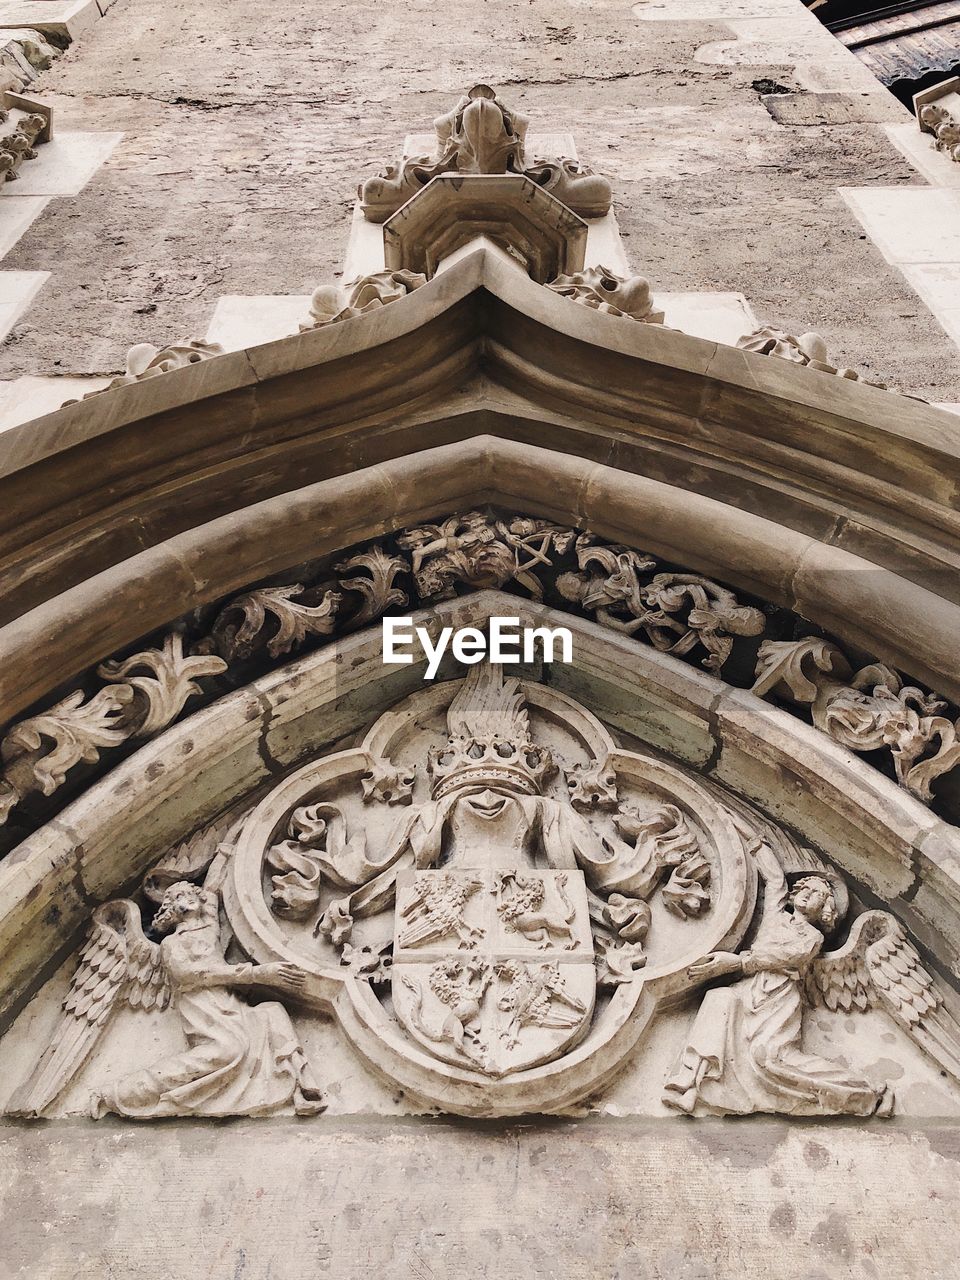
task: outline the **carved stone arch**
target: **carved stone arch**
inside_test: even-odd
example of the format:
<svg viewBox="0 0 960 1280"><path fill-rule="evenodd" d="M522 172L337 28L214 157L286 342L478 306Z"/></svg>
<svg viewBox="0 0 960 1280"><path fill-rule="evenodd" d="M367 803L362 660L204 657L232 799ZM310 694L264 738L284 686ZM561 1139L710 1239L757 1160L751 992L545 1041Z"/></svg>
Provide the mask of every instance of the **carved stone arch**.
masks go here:
<svg viewBox="0 0 960 1280"><path fill-rule="evenodd" d="M305 558L476 501L514 505L638 545L789 607L953 698L960 692L953 652L958 606L955 496L958 486L953 417L924 404L810 369L591 311L535 285L479 249L400 302L357 319L195 364L94 397L4 434L0 456L0 718L9 721L63 680L197 605Z"/></svg>
<svg viewBox="0 0 960 1280"><path fill-rule="evenodd" d="M0 677L0 715L21 732L6 738L6 766L38 730L21 726L57 697L90 694L91 671L118 677L136 641L159 636L176 666L185 656L171 627L189 611L230 607L236 593L279 581L297 566L330 560L359 543L487 505L537 518L714 579L827 631L867 663L845 691L854 701L900 681L889 662L937 693L960 701L954 642L959 630L953 423L931 408L860 384L589 311L534 286L482 251L469 255L398 304L340 324L129 385L3 436L7 468L0 477ZM719 864L745 867L741 896L703 946L740 948L750 923L763 830L798 854L790 874L813 868L838 904L849 879L858 899L857 940L888 948L922 993L937 987L892 915L863 908L888 905L918 941L933 973L960 973L957 830L819 730L698 668L574 615L489 590L427 606L420 621L470 623L501 613L572 628L574 662L528 673L527 705L570 699L620 744L610 759L638 772L673 771L675 797L698 794ZM94 919L91 969L128 926L144 973L162 972L129 899L171 846L251 805L339 745L348 756L379 715L422 698L422 667L384 668L376 624L265 673L175 723L86 787L0 861L2 1009L11 1018ZM590 1002L577 996L553 1059L505 1067L497 1084L466 1080L466 1102L401 1034L383 1073L433 1105L474 1114L553 1110L579 1100L618 1070L656 989L633 977L628 956L608 1008L610 1042L581 1041ZM356 973L349 1018L326 970L301 1000L334 1010L368 1061L396 1034ZM236 828L214 861L237 946L262 966L291 959L244 926L237 846L255 827ZM195 676L223 674L213 647L186 655ZM317 831L334 820L325 798L299 823ZM331 634L328 598L308 606L318 634ZM901 707L930 712L933 696L907 687ZM835 1109L865 1114L882 1099L872 1091ZM445 708L458 673L446 667L437 697ZM211 903L183 890L208 923ZM836 671L825 640L818 670ZM298 1080L298 1104L311 1105L311 1087ZM956 726L944 719L942 746Z"/></svg>

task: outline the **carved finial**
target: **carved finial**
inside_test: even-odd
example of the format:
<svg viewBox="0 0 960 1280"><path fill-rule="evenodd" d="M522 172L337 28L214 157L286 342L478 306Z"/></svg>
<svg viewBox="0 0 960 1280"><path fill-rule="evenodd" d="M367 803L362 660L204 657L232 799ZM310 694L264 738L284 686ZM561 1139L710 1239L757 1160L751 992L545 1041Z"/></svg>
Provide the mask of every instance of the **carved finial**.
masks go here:
<svg viewBox="0 0 960 1280"><path fill-rule="evenodd" d="M433 121L436 138L433 153L401 158L361 184L358 192L366 220L381 224L433 179L443 174L522 176L548 191L573 212L584 218L603 217L609 210L613 194L608 181L578 161L566 156L528 157L526 151L528 118L505 104L488 84L476 84L461 96L452 110Z"/></svg>

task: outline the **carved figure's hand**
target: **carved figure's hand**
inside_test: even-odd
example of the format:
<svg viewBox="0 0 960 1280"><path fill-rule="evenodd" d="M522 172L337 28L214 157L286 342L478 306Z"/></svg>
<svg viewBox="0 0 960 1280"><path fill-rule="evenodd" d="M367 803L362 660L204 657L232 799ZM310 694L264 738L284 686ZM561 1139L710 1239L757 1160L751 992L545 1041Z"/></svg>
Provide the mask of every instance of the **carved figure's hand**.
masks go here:
<svg viewBox="0 0 960 1280"><path fill-rule="evenodd" d="M272 987L295 996L302 994L306 976L305 971L293 964L286 962L261 964L253 970L252 979L253 984Z"/></svg>
<svg viewBox="0 0 960 1280"><path fill-rule="evenodd" d="M732 953L718 952L709 955L702 961L687 968L687 972L689 976L700 981L706 981L732 974L740 974L742 970L742 962L740 957Z"/></svg>

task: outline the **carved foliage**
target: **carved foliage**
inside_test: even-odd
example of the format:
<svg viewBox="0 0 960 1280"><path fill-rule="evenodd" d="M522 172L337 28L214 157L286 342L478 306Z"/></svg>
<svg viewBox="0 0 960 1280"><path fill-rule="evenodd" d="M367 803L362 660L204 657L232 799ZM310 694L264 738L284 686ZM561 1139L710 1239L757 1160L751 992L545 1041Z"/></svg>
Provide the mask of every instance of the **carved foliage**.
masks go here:
<svg viewBox="0 0 960 1280"><path fill-rule="evenodd" d="M308 634L329 635L335 628L340 595L332 591L325 592L318 605L312 606L293 599L304 592L303 584L295 583L291 585L262 588L237 597L220 612L212 628L212 633L222 654L228 659L249 657L257 648L265 644L268 654L275 658L290 652L293 647L302 643ZM268 617L275 625L267 639Z"/></svg>
<svg viewBox="0 0 960 1280"><path fill-rule="evenodd" d="M534 517L470 511L403 531L394 539L399 553L377 544L335 563L333 581L260 587L222 604L208 633L191 644L188 656L179 633L168 635L162 647L101 664L97 674L112 686L87 703L79 691L52 708L10 727L0 749L0 825L30 789L52 794L75 764L96 762L98 750L118 745L133 735L145 739L165 728L192 698L210 695L198 683L199 676L233 675L234 665L255 656L277 660L315 637L329 637L363 625L414 600L430 602L455 596L459 590L518 586L537 602L551 589L602 624L719 673L739 639L763 635L765 613L741 602L731 590L701 575L664 571L654 556ZM872 663L854 676L837 648L827 642L803 641L795 645L769 641L762 644L756 691L761 697L776 687L798 706L811 705L814 724L855 751L891 750L900 783L922 800L930 801L932 781L960 763L958 724L943 713L943 701L908 685L886 667ZM368 798L406 804L410 791L393 774L368 779ZM558 561L572 550L578 569L561 571ZM53 771L34 763L52 754ZM572 788L578 776L575 768L567 773Z"/></svg>
<svg viewBox="0 0 960 1280"><path fill-rule="evenodd" d="M364 276L349 285L321 285L312 294L308 319L299 326L302 332L367 314L406 296L428 282L425 275L407 270L384 271Z"/></svg>
<svg viewBox="0 0 960 1280"><path fill-rule="evenodd" d="M623 277L601 265L568 275L561 275L546 285L549 289L584 306L610 315L629 318L648 324L664 324L664 311L655 309L648 281L643 276Z"/></svg>
<svg viewBox="0 0 960 1280"><path fill-rule="evenodd" d="M26 114L17 113L14 126L5 132L0 132L0 174L5 181L12 181L18 178L18 171L25 160L37 159L36 147L44 140L41 136L48 127L48 120L43 114L34 112ZM7 120L6 112L0 112L0 119Z"/></svg>
<svg viewBox="0 0 960 1280"><path fill-rule="evenodd" d="M823 372L876 387L880 389L895 390L876 380L866 378L851 368L834 366L829 360L825 340L816 332L808 332L797 337L774 327L762 327L737 340L737 348L761 354L772 355Z"/></svg>
<svg viewBox="0 0 960 1280"><path fill-rule="evenodd" d="M184 656L182 635L172 632L165 638L162 649L141 651L121 661L107 661L98 667L99 676L112 683L123 682L134 690L136 695L132 703L130 721L138 721L132 735L143 738L151 737L175 719L190 698L203 692L197 681L199 677L221 674L227 670L227 662L213 655Z"/></svg>
<svg viewBox="0 0 960 1280"><path fill-rule="evenodd" d="M854 672L837 646L822 639L810 638L793 642L765 641L759 648L755 692L761 697L773 692L810 708L814 725L844 746L858 753L886 749L891 752L898 784L925 803L932 799L931 783L960 763L960 723L941 715L946 703L916 687L905 685L899 675L887 666L874 662Z"/></svg>
<svg viewBox="0 0 960 1280"><path fill-rule="evenodd" d="M79 689L47 710L13 725L0 743L0 760L4 763L0 780L0 823L5 822L13 808L32 790L50 796L65 783L67 773L81 763L97 764L101 749L119 746L133 737L151 737L174 721L189 699L204 692L197 681L200 676L219 674L227 669L227 663L214 656L184 656L182 636L175 632L166 637L162 649L145 650L120 661L109 661L98 667L99 676L110 683L87 700Z"/></svg>
<svg viewBox="0 0 960 1280"><path fill-rule="evenodd" d="M82 399L87 399L115 388L142 381L223 354L225 349L219 344L192 339L160 348L148 343L138 344L128 349L125 373L114 379L106 386L87 393ZM74 404L77 400L66 400L65 405Z"/></svg>
<svg viewBox="0 0 960 1280"><path fill-rule="evenodd" d="M935 148L946 155L955 162L960 163L960 120L941 104L933 102L920 107L919 120L933 136Z"/></svg>

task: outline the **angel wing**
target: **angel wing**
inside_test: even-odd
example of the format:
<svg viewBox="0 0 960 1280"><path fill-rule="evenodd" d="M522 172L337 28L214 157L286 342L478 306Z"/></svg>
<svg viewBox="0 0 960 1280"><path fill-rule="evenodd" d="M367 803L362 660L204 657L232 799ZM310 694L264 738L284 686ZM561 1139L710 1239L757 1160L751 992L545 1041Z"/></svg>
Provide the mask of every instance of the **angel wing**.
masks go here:
<svg viewBox="0 0 960 1280"><path fill-rule="evenodd" d="M843 947L823 954L808 971L807 992L812 1002L842 1012L862 1011L872 1007L882 1009L896 1021L918 1045L954 1079L960 1081L960 1024L945 1006L941 993L899 921L887 912L872 909L857 918Z"/></svg>
<svg viewBox="0 0 960 1280"><path fill-rule="evenodd" d="M90 935L82 950L58 1026L31 1076L15 1092L7 1109L10 1114L39 1115L54 1102L87 1059L113 1012L122 1005L146 1010L167 1008L171 996L161 958L160 947L146 938L142 930L139 909L131 900L121 899L106 903L93 912Z"/></svg>

